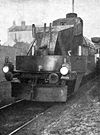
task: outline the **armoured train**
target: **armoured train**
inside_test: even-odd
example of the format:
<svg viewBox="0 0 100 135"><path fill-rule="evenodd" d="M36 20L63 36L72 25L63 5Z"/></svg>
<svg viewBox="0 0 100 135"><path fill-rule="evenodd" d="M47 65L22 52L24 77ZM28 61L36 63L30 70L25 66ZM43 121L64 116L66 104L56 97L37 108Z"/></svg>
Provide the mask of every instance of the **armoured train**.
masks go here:
<svg viewBox="0 0 100 135"><path fill-rule="evenodd" d="M96 66L95 51L95 47L93 43L87 40L88 39L83 36L83 20L79 17L78 17L76 13L70 13L66 15L66 18L61 18L54 21L47 27L45 23L43 27L36 27L33 23L32 28L33 41L27 53L27 55L21 56L16 56L16 69L14 69L14 67L12 63L7 60L5 62L3 69L5 76L6 79L11 82L12 97L29 100L35 101L50 102L66 102L69 96L76 92L79 88L87 79L92 77L91 74L95 73Z"/></svg>

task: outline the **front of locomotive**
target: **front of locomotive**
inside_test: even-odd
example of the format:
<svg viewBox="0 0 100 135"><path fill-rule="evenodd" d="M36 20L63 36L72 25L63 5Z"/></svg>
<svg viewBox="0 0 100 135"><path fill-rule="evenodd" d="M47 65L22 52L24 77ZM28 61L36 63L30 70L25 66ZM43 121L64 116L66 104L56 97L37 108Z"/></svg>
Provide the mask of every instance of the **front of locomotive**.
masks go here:
<svg viewBox="0 0 100 135"><path fill-rule="evenodd" d="M18 98L19 99L23 99L35 101L46 102L66 102L67 98L74 92L74 86L77 74L76 73L71 71L71 58L69 52L66 56L66 50L65 52L64 47L62 42L69 43L63 40L65 39L66 41L66 34L68 39L71 37L72 38L73 27L72 26L68 27L70 26L64 27L66 26L54 27L52 29L50 24L49 32L45 25L44 26L43 32L36 32L36 29L34 24L32 28L33 37L35 37L31 47L30 48L26 56L16 56L16 70L12 69L11 71L9 65L9 64L4 66L3 69L4 72L7 80L12 82L11 83L12 97ZM37 47L36 45L38 44L40 43L42 44ZM63 35L63 39L62 41L62 37ZM72 39L69 40L72 41ZM68 48L67 44L66 45Z"/></svg>
<svg viewBox="0 0 100 135"><path fill-rule="evenodd" d="M67 97L67 88L66 79L70 79L68 77L68 75L70 71L70 63L67 62L67 58L65 58L61 56L28 56L27 58L25 57L22 58L22 63L21 60L17 60L21 62L17 65L20 65L20 71L25 71L21 73L20 74L17 78L21 82L17 82L17 85L16 84L16 82L12 82L12 94L15 94L17 90L18 94L19 94L18 89L21 89L22 95L20 93L20 96L24 96L22 97L23 99L26 95L26 99L38 101L46 101L50 102L57 101L66 101ZM27 65L27 67L24 66ZM16 58L19 59L21 58ZM25 62L24 60L25 58Z"/></svg>
<svg viewBox="0 0 100 135"><path fill-rule="evenodd" d="M47 55L45 56L17 56L16 59L16 70L10 70L10 69L9 65L4 64L6 65L3 68L4 73L5 71L5 76L8 81L11 81L12 94L12 98L13 97L20 99L23 99L35 101L50 102L64 102L67 100L68 92L68 86L67 82L72 78L73 79L71 75L71 67L69 59L69 57L65 57L57 55L53 56L54 55L47 56Z"/></svg>

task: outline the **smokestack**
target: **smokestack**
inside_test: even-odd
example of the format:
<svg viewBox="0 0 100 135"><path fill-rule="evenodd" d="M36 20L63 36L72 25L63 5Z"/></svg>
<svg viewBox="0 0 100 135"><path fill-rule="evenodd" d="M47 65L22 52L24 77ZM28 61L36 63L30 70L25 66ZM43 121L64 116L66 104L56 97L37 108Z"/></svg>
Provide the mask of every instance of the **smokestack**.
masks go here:
<svg viewBox="0 0 100 135"><path fill-rule="evenodd" d="M35 24L32 24L32 34L33 38L36 38L36 29Z"/></svg>
<svg viewBox="0 0 100 135"><path fill-rule="evenodd" d="M49 40L49 44L48 48L50 48L50 43L52 40L52 33L51 28L52 30L51 26L51 22L49 25L49 38L50 36Z"/></svg>
<svg viewBox="0 0 100 135"><path fill-rule="evenodd" d="M51 28L51 23L50 23L49 27L50 39L50 43L52 41L52 37Z"/></svg>
<svg viewBox="0 0 100 135"><path fill-rule="evenodd" d="M46 31L46 23L44 23L44 34Z"/></svg>
<svg viewBox="0 0 100 135"><path fill-rule="evenodd" d="M45 38L46 30L46 23L44 23L44 31L43 35Z"/></svg>

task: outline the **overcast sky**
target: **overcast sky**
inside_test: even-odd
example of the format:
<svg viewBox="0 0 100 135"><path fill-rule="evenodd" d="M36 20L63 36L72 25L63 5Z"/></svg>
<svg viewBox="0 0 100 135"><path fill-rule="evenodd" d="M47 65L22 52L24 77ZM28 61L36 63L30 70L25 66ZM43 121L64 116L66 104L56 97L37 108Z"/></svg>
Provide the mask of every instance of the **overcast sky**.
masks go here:
<svg viewBox="0 0 100 135"><path fill-rule="evenodd" d="M7 41L7 29L12 26L13 19L14 20L16 21L16 25L20 25L20 22L23 20L27 21L26 22L26 24L30 25L33 23L38 24L36 25L41 25L46 22L47 23L49 24L51 22L55 19L60 18L62 18L66 16L66 13L68 13L72 11L72 0L0 0L0 38L2 42L2 43ZM84 24L84 35L90 38L94 36L100 36L100 0L74 0L75 2L75 11L78 15L79 17L83 18Z"/></svg>

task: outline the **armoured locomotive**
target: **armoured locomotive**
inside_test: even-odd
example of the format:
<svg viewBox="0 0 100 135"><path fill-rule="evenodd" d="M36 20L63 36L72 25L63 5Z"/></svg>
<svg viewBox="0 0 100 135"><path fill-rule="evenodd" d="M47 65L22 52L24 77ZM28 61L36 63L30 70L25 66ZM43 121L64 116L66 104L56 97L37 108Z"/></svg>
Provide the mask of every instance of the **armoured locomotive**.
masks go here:
<svg viewBox="0 0 100 135"><path fill-rule="evenodd" d="M32 28L33 41L27 53L27 55L21 56L16 56L16 69L14 69L12 64L8 62L5 62L3 69L3 70L5 74L5 78L9 81L11 81L12 97L30 100L34 101L51 102L65 102L70 95L77 91L82 84L83 80L84 80L89 76L91 79L91 74L95 72L95 67L96 63L95 58L95 48L94 44L87 40L83 35L83 21L79 16L78 18L76 13L70 13L66 15L66 18L58 19L52 22L49 27L46 27L46 24L44 24L44 27L36 27L33 23Z"/></svg>

